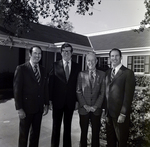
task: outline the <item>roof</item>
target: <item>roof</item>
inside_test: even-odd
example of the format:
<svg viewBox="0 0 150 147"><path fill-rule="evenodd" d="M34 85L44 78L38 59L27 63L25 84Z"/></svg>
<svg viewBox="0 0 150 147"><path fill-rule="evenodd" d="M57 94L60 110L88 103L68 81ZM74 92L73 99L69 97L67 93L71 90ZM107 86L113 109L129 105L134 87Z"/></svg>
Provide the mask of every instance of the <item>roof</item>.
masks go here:
<svg viewBox="0 0 150 147"><path fill-rule="evenodd" d="M112 33L106 34L104 34L89 36L89 38L93 47L95 51L102 50L109 50L113 48L117 48L121 49L126 48L134 48L145 47L149 47L150 45L150 29L145 29L144 31L139 33L132 30L125 31Z"/></svg>
<svg viewBox="0 0 150 147"><path fill-rule="evenodd" d="M39 41L51 43L66 42L84 46L91 47L90 43L87 36L82 35L66 31L55 28L49 26L38 24L32 23L31 25L32 29L31 31L27 33L23 33L21 36L21 38L29 39ZM8 34L2 26L0 26L0 34ZM9 32L12 36L14 34L13 29L10 29Z"/></svg>

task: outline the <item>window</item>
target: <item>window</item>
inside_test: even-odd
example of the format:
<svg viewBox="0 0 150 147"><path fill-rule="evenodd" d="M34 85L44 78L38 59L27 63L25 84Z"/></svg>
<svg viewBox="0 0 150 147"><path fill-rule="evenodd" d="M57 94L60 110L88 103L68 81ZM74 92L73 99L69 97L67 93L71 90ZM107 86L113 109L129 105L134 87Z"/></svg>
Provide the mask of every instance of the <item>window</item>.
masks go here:
<svg viewBox="0 0 150 147"><path fill-rule="evenodd" d="M102 70L106 71L110 66L110 62L109 57L99 57L98 60L97 68L101 70Z"/></svg>
<svg viewBox="0 0 150 147"><path fill-rule="evenodd" d="M132 70L137 73L142 73L149 74L150 72L149 63L150 65L150 56L129 56L128 59L128 68Z"/></svg>

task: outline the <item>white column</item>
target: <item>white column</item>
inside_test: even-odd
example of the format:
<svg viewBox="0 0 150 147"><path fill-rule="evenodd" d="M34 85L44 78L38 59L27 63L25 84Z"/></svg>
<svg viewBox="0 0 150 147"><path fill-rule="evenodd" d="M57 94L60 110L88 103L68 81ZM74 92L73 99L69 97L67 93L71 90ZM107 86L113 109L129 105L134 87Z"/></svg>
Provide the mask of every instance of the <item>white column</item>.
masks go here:
<svg viewBox="0 0 150 147"><path fill-rule="evenodd" d="M83 53L82 58L82 70L84 70L84 61L85 55Z"/></svg>
<svg viewBox="0 0 150 147"><path fill-rule="evenodd" d="M57 52L54 52L54 62L56 62Z"/></svg>

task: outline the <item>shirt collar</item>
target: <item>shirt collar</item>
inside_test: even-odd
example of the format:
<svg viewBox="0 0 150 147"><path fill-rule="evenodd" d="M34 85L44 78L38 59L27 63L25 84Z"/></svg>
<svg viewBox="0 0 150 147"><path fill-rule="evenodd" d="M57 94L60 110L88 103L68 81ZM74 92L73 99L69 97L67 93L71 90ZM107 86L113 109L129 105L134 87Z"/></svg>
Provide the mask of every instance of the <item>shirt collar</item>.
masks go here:
<svg viewBox="0 0 150 147"><path fill-rule="evenodd" d="M29 61L33 69L35 65L37 65L37 68L39 68L39 65L38 64L33 64L35 63L31 62L31 60Z"/></svg>
<svg viewBox="0 0 150 147"><path fill-rule="evenodd" d="M62 58L63 64L64 65L66 65L66 61L63 59ZM68 62L69 66L71 64L71 60L69 60Z"/></svg>
<svg viewBox="0 0 150 147"><path fill-rule="evenodd" d="M89 75L92 71L95 78L96 74L96 69L92 70L89 70Z"/></svg>
<svg viewBox="0 0 150 147"><path fill-rule="evenodd" d="M117 67L113 68L115 67L112 68L115 69L115 74L118 72L122 65L122 63L120 63Z"/></svg>

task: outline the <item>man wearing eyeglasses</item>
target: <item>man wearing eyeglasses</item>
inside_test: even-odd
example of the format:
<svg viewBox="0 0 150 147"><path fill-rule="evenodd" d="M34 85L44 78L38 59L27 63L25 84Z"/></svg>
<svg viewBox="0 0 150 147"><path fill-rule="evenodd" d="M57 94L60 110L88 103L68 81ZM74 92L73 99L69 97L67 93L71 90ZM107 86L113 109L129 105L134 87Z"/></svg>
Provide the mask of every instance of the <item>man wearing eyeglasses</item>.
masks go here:
<svg viewBox="0 0 150 147"><path fill-rule="evenodd" d="M71 125L73 113L75 109L77 101L76 94L76 89L77 77L80 70L79 65L71 60L72 55L73 53L73 49L71 45L67 43L66 43L61 46L61 52L62 60L58 61L53 64L53 67L50 72L49 79L49 90L51 106L50 109L52 109L53 125L52 135L51 142L51 147L59 147L60 134L60 130L62 121L63 119L63 128L64 126L63 135L63 147L71 147Z"/></svg>

